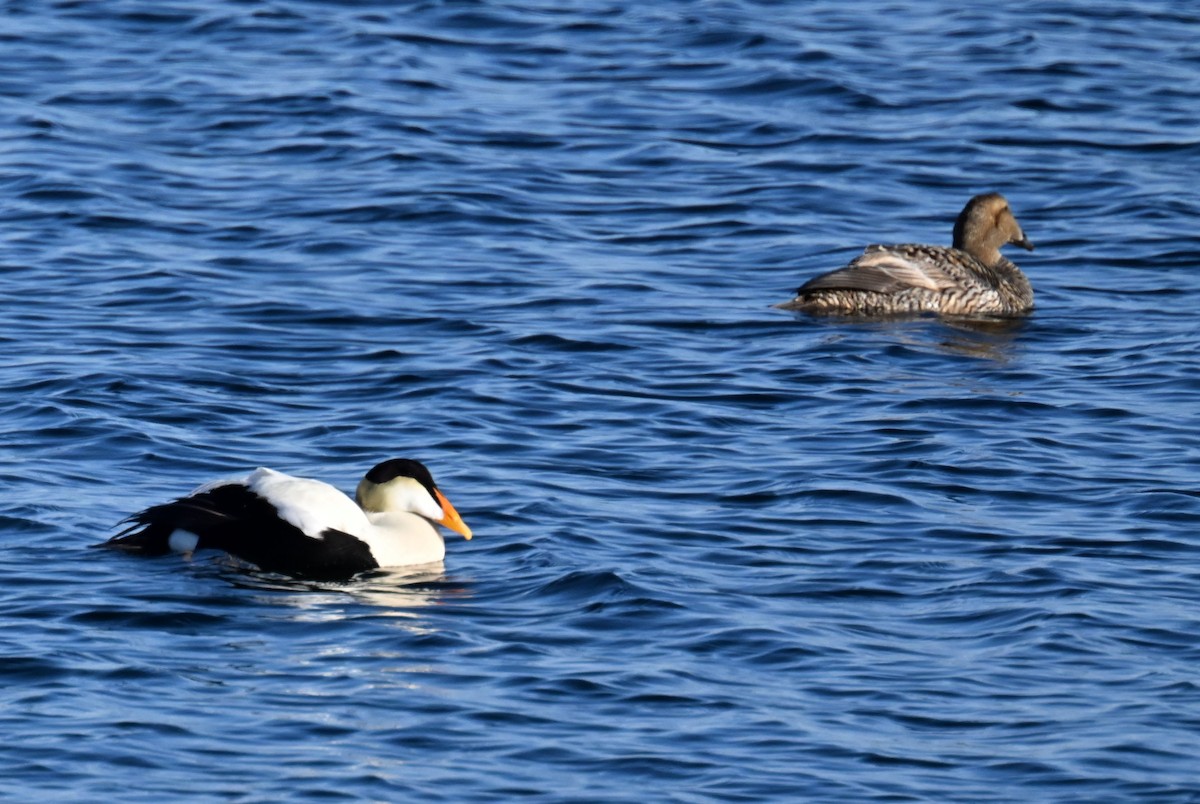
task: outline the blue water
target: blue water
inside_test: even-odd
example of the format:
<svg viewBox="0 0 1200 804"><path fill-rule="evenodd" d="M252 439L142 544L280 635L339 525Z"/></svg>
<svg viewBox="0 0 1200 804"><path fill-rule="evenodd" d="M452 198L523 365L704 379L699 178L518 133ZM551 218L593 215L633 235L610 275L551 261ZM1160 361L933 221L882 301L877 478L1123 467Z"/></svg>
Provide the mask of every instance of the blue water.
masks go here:
<svg viewBox="0 0 1200 804"><path fill-rule="evenodd" d="M393 2L9 2L0 13L0 419L0 723L3 793L21 801L570 801L1194 801L1200 798L1200 226L1200 13L1179 2L962 2ZM211 558L140 560L90 549L126 515L216 477L264 465L352 487L371 464L394 455L423 459L477 536L469 543L450 535L444 567L319 586L257 576ZM868 242L948 242L953 218L972 193L1003 191L1038 251L1014 254L1037 288L1036 313L1011 327L971 328L927 320L860 323L811 319L771 309L807 277L843 264Z"/></svg>

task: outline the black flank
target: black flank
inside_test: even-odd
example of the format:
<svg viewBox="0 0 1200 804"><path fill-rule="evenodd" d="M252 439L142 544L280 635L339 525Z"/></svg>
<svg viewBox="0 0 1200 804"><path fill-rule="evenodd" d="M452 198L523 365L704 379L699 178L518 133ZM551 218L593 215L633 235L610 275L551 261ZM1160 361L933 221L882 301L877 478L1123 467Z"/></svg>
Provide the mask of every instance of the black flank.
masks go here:
<svg viewBox="0 0 1200 804"><path fill-rule="evenodd" d="M200 537L196 548L221 550L267 571L320 580L341 580L378 566L366 543L349 534L331 529L324 531L321 539L312 538L279 517L275 506L243 485L234 483L216 487L202 493L148 508L125 521L132 523L114 538L97 546L151 556L169 553L168 539L175 529L184 529Z"/></svg>

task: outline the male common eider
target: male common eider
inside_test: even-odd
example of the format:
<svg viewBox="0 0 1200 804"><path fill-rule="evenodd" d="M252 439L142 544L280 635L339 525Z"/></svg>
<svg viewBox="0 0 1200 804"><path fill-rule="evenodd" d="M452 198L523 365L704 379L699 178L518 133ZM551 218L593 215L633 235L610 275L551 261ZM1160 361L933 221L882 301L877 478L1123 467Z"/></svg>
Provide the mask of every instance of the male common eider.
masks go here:
<svg viewBox="0 0 1200 804"><path fill-rule="evenodd" d="M294 477L262 467L241 478L214 481L198 488L187 496L145 509L125 520L132 524L109 541L95 545L145 555L162 555L173 551L187 554L207 548L223 551L267 571L320 580L345 579L369 569L439 562L445 555L445 544L433 523L444 525L470 539L471 531L437 487L427 467L414 459L391 459L373 467L358 485L355 502L331 485L312 479Z"/></svg>
<svg viewBox="0 0 1200 804"><path fill-rule="evenodd" d="M795 298L776 307L807 312L855 315L882 315L930 312L954 315L1012 316L1028 312L1033 306L1033 289L1019 268L1000 254L999 248L1010 243L1032 251L1033 247L1013 215L1005 198L997 193L979 194L969 201L954 224L952 248L917 244L871 245L849 265L811 279L798 289Z"/></svg>

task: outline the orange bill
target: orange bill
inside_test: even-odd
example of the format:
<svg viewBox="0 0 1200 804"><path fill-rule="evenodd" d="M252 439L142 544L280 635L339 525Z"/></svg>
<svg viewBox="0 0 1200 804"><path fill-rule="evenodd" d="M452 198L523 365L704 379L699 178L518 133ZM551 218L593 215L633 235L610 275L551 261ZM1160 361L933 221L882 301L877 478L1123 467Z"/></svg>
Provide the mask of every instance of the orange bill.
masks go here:
<svg viewBox="0 0 1200 804"><path fill-rule="evenodd" d="M437 521L442 525L463 535L465 539L470 540L472 537L471 529L464 523L461 517L453 506L449 501L440 491L435 489L436 498L443 511L443 518Z"/></svg>

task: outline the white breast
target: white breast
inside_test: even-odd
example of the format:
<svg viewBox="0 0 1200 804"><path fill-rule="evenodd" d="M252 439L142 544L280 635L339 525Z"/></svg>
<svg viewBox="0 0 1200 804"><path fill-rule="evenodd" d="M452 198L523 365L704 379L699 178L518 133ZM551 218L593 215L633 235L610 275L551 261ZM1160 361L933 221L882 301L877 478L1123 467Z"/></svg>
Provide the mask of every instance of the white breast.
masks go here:
<svg viewBox="0 0 1200 804"><path fill-rule="evenodd" d="M362 536L368 544L375 559L381 567L390 567L441 562L445 556L445 542L433 524L421 516L405 512L369 513L371 529Z"/></svg>

